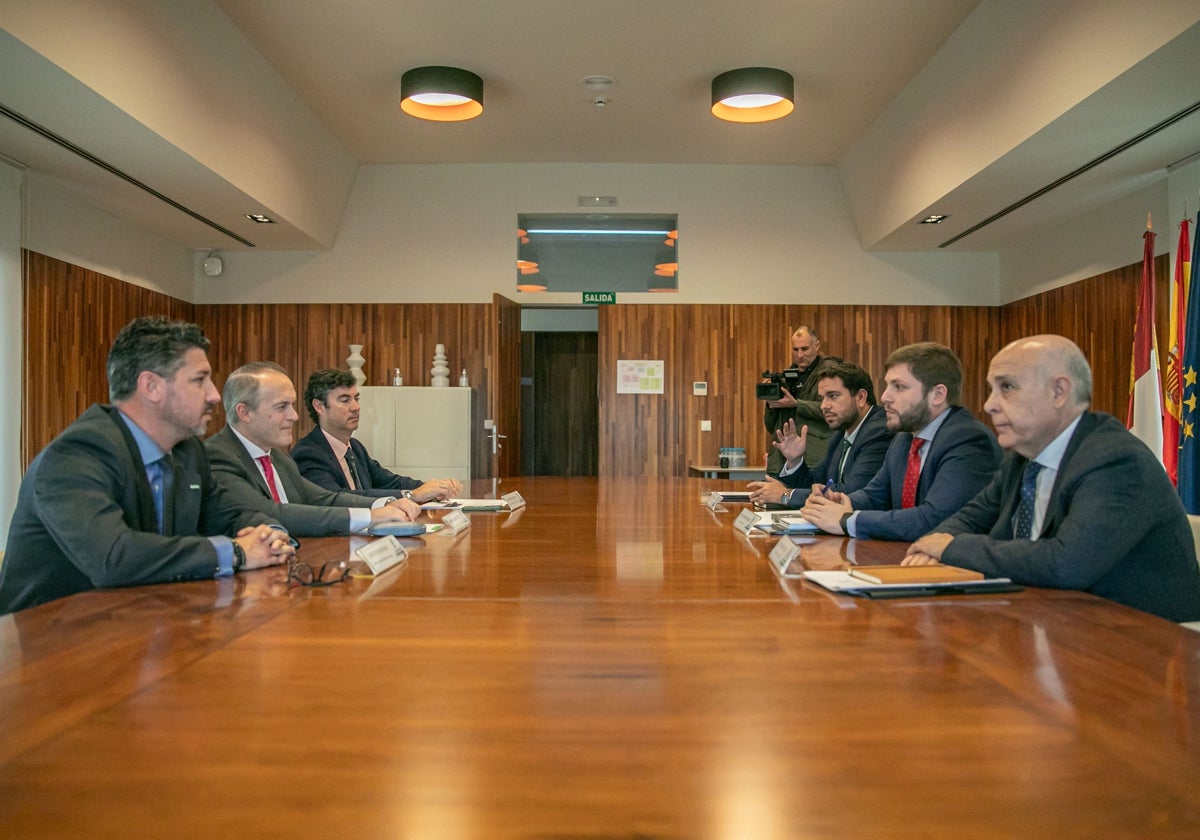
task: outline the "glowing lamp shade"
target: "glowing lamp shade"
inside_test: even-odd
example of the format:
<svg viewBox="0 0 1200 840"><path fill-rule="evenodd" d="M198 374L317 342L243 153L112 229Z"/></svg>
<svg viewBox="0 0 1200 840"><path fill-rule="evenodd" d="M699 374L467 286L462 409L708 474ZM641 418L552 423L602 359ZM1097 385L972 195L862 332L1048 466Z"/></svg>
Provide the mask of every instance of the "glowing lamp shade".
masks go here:
<svg viewBox="0 0 1200 840"><path fill-rule="evenodd" d="M757 123L775 120L790 114L794 107L794 79L789 73L774 68L750 67L727 71L715 77L712 82L712 114L725 121L744 123Z"/></svg>
<svg viewBox="0 0 1200 840"><path fill-rule="evenodd" d="M483 81L478 75L462 69L442 66L431 66L410 69L401 76L401 108L405 113L424 120L449 122L473 119L483 113Z"/></svg>

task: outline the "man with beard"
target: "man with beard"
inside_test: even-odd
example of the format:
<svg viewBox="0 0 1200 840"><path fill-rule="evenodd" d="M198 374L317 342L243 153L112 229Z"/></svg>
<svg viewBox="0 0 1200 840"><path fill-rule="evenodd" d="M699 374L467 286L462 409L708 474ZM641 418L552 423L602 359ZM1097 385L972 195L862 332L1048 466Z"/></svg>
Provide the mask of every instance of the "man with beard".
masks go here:
<svg viewBox="0 0 1200 840"><path fill-rule="evenodd" d="M880 400L887 416L887 426L896 432L881 468L864 488L847 494L834 491L812 492L801 514L827 533L888 540L915 540L965 505L989 481L1000 463L1001 451L994 437L969 411L959 405L962 377L961 362L947 346L925 341L896 349L885 362L886 388Z"/></svg>
<svg viewBox="0 0 1200 840"><path fill-rule="evenodd" d="M808 425L807 456L813 463L819 462L825 456L831 431L822 415L817 390L820 373L825 367L840 360L835 357L821 356L821 341L810 327L801 325L791 336L792 369L799 375L799 383L792 392L783 387L781 399L767 401L764 410L764 425L770 435L775 436L789 420L796 426ZM766 474L777 474L783 465L783 457L776 447L772 446L767 458Z"/></svg>
<svg viewBox="0 0 1200 840"><path fill-rule="evenodd" d="M807 426L801 427L798 434L794 421L788 420L773 445L787 460L777 479L769 476L762 482L753 482L749 485L752 501L758 504L777 504L792 508L800 508L808 498L811 485L818 484L839 492L849 492L865 486L881 466L894 433L887 425L885 412L877 406L870 375L858 365L838 362L820 370L817 392L823 417L830 429L835 430L824 458L811 467L807 460Z"/></svg>
<svg viewBox="0 0 1200 840"><path fill-rule="evenodd" d="M316 427L292 448L291 455L304 478L330 491L352 490L362 495L378 497L400 495L419 503L436 500L446 500L461 494L462 484L454 479L434 479L426 482L391 472L371 458L364 445L352 437L360 423L360 396L356 381L348 370L329 369L312 373L303 392L305 406Z"/></svg>
<svg viewBox="0 0 1200 840"><path fill-rule="evenodd" d="M1060 335L1039 335L1013 342L993 357L988 374L990 394L984 406L1009 457L989 485L960 511L910 546L904 565L924 565L941 561L1033 586L1080 589L1174 621L1200 620L1200 577L1191 530L1179 498L1154 454L1110 415L1089 411L1092 387L1090 366L1078 346Z"/></svg>
<svg viewBox="0 0 1200 840"><path fill-rule="evenodd" d="M218 398L206 352L210 343L196 325L159 318L137 318L120 331L107 355L110 405L94 404L45 448L33 461L22 480L0 577L0 613L11 612L94 588L213 578L283 562L294 552L285 533L270 527L275 521L230 499L212 477L198 435L204 432Z"/></svg>

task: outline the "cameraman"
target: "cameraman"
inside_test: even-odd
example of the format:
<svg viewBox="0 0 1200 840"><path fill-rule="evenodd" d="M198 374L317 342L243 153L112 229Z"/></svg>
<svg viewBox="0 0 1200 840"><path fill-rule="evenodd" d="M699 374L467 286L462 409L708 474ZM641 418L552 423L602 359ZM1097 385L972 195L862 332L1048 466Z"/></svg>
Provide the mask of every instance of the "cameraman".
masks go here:
<svg viewBox="0 0 1200 840"><path fill-rule="evenodd" d="M791 336L792 369L798 373L800 385L791 392L784 387L781 399L767 401L764 410L764 424L772 441L788 420L793 420L797 430L807 424L807 458L818 464L825 456L831 431L821 412L817 388L819 380L818 372L840 361L837 357L820 355L821 343L813 328L801 324ZM777 475L785 463L783 457L777 448L768 445L767 474Z"/></svg>

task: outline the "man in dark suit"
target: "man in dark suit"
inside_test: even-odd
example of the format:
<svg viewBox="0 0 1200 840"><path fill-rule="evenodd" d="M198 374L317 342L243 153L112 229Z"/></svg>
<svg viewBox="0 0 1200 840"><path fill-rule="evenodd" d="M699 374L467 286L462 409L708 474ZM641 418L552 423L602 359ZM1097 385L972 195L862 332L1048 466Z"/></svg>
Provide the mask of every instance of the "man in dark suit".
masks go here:
<svg viewBox="0 0 1200 840"><path fill-rule="evenodd" d="M762 482L750 482L751 500L758 504L777 504L792 508L800 508L807 499L812 485L816 484L841 492L849 492L865 486L882 464L894 432L887 427L885 412L877 406L870 375L859 366L848 363L837 363L821 370L817 389L822 413L828 426L835 431L825 455L814 467L806 462L808 426L801 426L798 434L793 420L787 421L773 445L786 459L777 479L769 476Z"/></svg>
<svg viewBox="0 0 1200 840"><path fill-rule="evenodd" d="M821 355L821 342L815 331L808 326L802 325L795 330L791 337L792 370L799 376L798 384L791 390L784 388L780 399L767 401L764 408L764 425L769 434L773 436L782 429L788 420L809 426L808 455L815 463L823 458L828 447L831 431L824 420L817 391L820 372L840 359ZM767 474L777 474L783 465L783 458L775 447L771 447L767 460Z"/></svg>
<svg viewBox="0 0 1200 840"><path fill-rule="evenodd" d="M36 457L23 478L0 574L0 613L7 613L94 588L210 578L283 562L293 552L287 539L263 513L237 505L211 477L203 446L196 436L203 433L218 398L206 354L210 343L196 325L160 318L138 318L122 329L113 342L107 363L111 405L93 405Z"/></svg>
<svg viewBox="0 0 1200 840"><path fill-rule="evenodd" d="M376 498L350 493L329 491L304 479L285 449L292 443L292 430L299 417L295 409L296 391L285 371L273 362L255 362L238 368L228 378L222 395L228 425L205 442L216 480L238 503L261 511L280 520L294 536L341 535L366 532L373 525L412 520L420 515L420 506L408 499Z"/></svg>
<svg viewBox="0 0 1200 840"><path fill-rule="evenodd" d="M1091 399L1091 370L1079 347L1059 335L1041 335L1016 341L1000 351L991 362L988 375L990 394L985 407L1008 454L996 477L960 511L910 546L905 565L945 562L1029 585L1082 590L1176 621L1200 620L1200 572L1187 516L1163 468L1153 453L1111 416L1087 410Z"/></svg>
<svg viewBox="0 0 1200 840"><path fill-rule="evenodd" d="M898 348L885 361L886 388L880 400L886 413L888 426L896 432L881 468L864 488L850 493L812 492L801 514L826 532L861 538L913 540L962 507L988 482L1000 463L1001 451L990 431L959 404L963 367L950 348L929 341Z"/></svg>
<svg viewBox="0 0 1200 840"><path fill-rule="evenodd" d="M425 482L389 471L371 457L362 443L351 436L359 427L360 414L359 391L355 380L348 370L329 369L312 373L304 391L304 403L316 427L292 448L291 455L304 478L330 491L351 490L361 495L377 497L401 495L418 503L452 498L461 494L462 484L454 479L435 479Z"/></svg>

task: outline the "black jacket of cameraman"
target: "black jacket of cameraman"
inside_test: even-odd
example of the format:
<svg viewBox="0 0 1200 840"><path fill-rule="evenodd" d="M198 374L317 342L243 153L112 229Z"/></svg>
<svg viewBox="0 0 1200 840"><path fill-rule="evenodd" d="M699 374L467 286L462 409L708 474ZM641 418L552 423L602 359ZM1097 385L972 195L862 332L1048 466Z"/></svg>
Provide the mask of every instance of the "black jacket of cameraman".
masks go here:
<svg viewBox="0 0 1200 840"><path fill-rule="evenodd" d="M827 451L828 440L832 433L820 410L820 400L817 393L821 370L843 361L838 357L818 355L809 367L799 372L801 379L800 387L791 394L797 401L795 408L773 408L768 405L764 410L764 426L770 435L766 450L768 454L767 473L776 476L785 462L778 449L770 445L776 431L782 428L788 419L794 419L798 431L803 424L808 426L807 448L805 458L811 463L819 463Z"/></svg>

